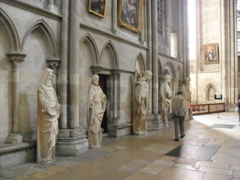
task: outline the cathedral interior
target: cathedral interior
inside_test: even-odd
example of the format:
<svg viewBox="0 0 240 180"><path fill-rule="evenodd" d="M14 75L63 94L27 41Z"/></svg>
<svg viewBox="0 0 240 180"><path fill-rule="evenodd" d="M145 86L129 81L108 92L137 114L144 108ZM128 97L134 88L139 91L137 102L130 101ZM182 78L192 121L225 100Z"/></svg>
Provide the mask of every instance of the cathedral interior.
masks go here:
<svg viewBox="0 0 240 180"><path fill-rule="evenodd" d="M0 0L0 180L11 179L19 180L28 179L49 179L129 180L163 179L168 180L229 180L240 179L240 140L239 136L240 120L240 111L234 112L240 93L239 63L240 47L240 0L113 0ZM172 100L177 96L181 91L184 102L184 135L181 130L181 137L176 139L176 125L174 117Z"/></svg>

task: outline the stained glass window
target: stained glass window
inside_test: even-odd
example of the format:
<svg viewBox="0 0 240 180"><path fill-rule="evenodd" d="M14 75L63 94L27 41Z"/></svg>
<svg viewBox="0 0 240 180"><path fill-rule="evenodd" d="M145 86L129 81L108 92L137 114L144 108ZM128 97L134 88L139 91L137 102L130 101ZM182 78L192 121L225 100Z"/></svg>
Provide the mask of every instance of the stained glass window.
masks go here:
<svg viewBox="0 0 240 180"><path fill-rule="evenodd" d="M238 30L237 34L238 46L238 55L240 55L240 0L237 0L237 32Z"/></svg>
<svg viewBox="0 0 240 180"><path fill-rule="evenodd" d="M163 29L162 24L164 23L162 21L163 17L162 4L162 0L157 0L157 10L158 24L158 34L162 35Z"/></svg>

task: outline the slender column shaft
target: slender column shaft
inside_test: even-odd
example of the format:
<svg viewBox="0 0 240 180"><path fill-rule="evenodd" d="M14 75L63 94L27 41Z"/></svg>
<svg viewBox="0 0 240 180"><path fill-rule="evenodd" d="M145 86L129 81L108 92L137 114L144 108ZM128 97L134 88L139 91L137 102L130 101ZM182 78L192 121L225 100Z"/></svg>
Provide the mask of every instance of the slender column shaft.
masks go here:
<svg viewBox="0 0 240 180"><path fill-rule="evenodd" d="M79 38L80 14L79 16L80 8L80 0L71 0L71 10L70 15L71 13L70 19L71 17L70 24L70 128L75 128L79 127L79 60L78 56L79 44Z"/></svg>
<svg viewBox="0 0 240 180"><path fill-rule="evenodd" d="M60 78L61 92L60 97L61 95L61 104L62 108L60 120L60 124L59 124L61 129L65 129L68 128L67 123L68 110L67 107L67 97L68 99L67 90L67 86L68 78L67 80L68 68L68 53L69 49L68 40L68 26L69 20L68 22L69 8L69 0L66 0L62 1L62 13L63 17L62 21L62 25L61 44L61 73Z"/></svg>
<svg viewBox="0 0 240 180"><path fill-rule="evenodd" d="M157 0L152 0L152 36L152 58L153 64L152 62L153 80L152 88L153 90L153 94L152 96L154 97L153 102L153 114L157 114L158 112L158 38L157 15Z"/></svg>
<svg viewBox="0 0 240 180"><path fill-rule="evenodd" d="M117 28L117 5L118 1L114 0L112 0L112 31L115 35L116 34Z"/></svg>
<svg viewBox="0 0 240 180"><path fill-rule="evenodd" d="M12 89L13 94L11 95L13 95L12 99L13 105L12 112L13 110L12 117L13 115L12 120L12 133L14 134L18 133L18 123L19 125L18 114L19 110L18 106L19 102L18 97L19 99L18 95L19 89L18 91L19 87L19 76L18 63L20 62L15 61L11 62L13 63L13 91Z"/></svg>

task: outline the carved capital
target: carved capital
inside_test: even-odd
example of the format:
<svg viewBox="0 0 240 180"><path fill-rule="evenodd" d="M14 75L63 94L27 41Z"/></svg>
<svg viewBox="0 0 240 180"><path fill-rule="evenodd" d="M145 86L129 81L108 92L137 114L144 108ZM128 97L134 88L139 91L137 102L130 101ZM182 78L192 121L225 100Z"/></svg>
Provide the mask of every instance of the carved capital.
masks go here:
<svg viewBox="0 0 240 180"><path fill-rule="evenodd" d="M114 70L111 72L114 79L117 79L120 75L121 74L119 70Z"/></svg>
<svg viewBox="0 0 240 180"><path fill-rule="evenodd" d="M48 65L48 67L52 69L56 67L56 68L60 67L61 63L60 59L52 57L47 59L46 60L46 61Z"/></svg>
<svg viewBox="0 0 240 180"><path fill-rule="evenodd" d="M97 73L101 72L102 66L91 66L91 70L93 74L99 74Z"/></svg>
<svg viewBox="0 0 240 180"><path fill-rule="evenodd" d="M13 64L14 69L17 68L19 63L23 62L25 57L26 57L26 54L25 54L18 52L12 52L8 54L7 55L8 59L9 57L9 62L12 62Z"/></svg>

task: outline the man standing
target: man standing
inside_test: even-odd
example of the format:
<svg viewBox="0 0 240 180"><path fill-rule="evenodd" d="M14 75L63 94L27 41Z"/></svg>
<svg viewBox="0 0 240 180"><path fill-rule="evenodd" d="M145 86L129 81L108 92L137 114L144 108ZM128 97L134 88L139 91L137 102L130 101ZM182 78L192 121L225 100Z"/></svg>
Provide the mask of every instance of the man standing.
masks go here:
<svg viewBox="0 0 240 180"><path fill-rule="evenodd" d="M185 110L185 104L184 106L185 101L182 95L184 93L178 91L177 96L174 97L172 101L172 110L174 117L175 134L175 141L179 141L179 126L180 128L180 134L181 134L180 138L183 138L185 136L184 129L184 118L186 113Z"/></svg>

